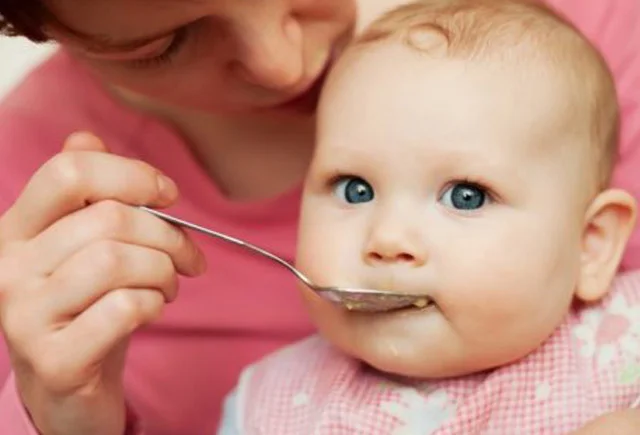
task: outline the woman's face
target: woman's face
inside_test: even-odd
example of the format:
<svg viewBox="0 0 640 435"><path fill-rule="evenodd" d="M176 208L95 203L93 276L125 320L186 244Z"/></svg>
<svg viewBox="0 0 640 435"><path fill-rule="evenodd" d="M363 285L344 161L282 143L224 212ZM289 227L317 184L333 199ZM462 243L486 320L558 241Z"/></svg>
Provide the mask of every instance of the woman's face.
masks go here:
<svg viewBox="0 0 640 435"><path fill-rule="evenodd" d="M351 36L356 8L353 0L52 0L51 5L52 12L62 24L83 37L76 37L62 29L51 30L52 35L92 68L104 80L118 87L163 104L213 112L250 112L270 110L305 110L314 108L316 94L325 72L332 59Z"/></svg>

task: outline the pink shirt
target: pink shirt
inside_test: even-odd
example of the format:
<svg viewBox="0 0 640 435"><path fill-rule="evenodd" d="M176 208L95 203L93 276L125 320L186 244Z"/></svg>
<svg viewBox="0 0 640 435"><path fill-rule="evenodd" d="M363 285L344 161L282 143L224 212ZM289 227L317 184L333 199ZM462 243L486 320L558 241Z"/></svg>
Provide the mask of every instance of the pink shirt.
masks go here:
<svg viewBox="0 0 640 435"><path fill-rule="evenodd" d="M228 429L225 435L343 435L450 435L471 434L516 435L569 434L601 415L634 406L640 395L640 270L619 276L608 297L601 303L573 309L551 337L532 353L513 363L491 370L456 378L421 381L388 377L345 355L317 336L287 347L244 370L235 395L234 430Z"/></svg>
<svg viewBox="0 0 640 435"><path fill-rule="evenodd" d="M141 418L149 435L169 434L212 435L217 427L221 399L235 384L240 369L265 354L311 333L312 329L302 306L294 276L259 257L245 253L216 240L193 234L208 259L209 270L203 278L181 280L180 297L167 308L161 320L133 337L126 367L125 382L131 406ZM170 175L181 188L182 200L172 210L176 215L249 240L291 260L293 255L299 203L299 187L273 200L250 204L233 203L225 199L198 165L177 135L158 122L118 105L75 63L64 53L60 53L30 77L0 108L0 160L3 164L0 176L0 209L4 210L20 192L30 175L47 159L59 150L66 136L76 129L90 130L102 137L115 153L143 159ZM9 380L0 394L0 435L35 435L17 397L13 381ZM0 385L4 383L11 370L6 352L3 348L0 352Z"/></svg>
<svg viewBox="0 0 640 435"><path fill-rule="evenodd" d="M180 297L156 324L134 335L128 358L125 382L130 403L143 422L148 435L178 434L209 435L216 431L222 399L235 383L242 368L265 354L311 333L312 328L304 311L291 276L261 259L238 252L216 241L195 236L209 259L210 271L204 278L182 281ZM4 210L16 197L30 176L45 160L58 151L65 137L74 130L90 130L104 138L114 152L147 160L174 178L181 188L183 199L173 211L181 216L250 240L288 258L293 258L299 188L275 199L247 205L233 203L225 199L193 159L178 136L161 124L113 102L81 68L62 52L38 70L0 106L0 162L4 162L0 176L0 211ZM622 160L615 175L615 184L626 187L640 197L640 179L632 172L640 166L640 3L636 0L589 0L588 7L584 0L554 0L604 52L616 75L624 114ZM36 435L16 393L6 352L0 351L0 379L8 379L0 394L0 433L10 435ZM625 260L625 267L640 267L640 233L636 232Z"/></svg>

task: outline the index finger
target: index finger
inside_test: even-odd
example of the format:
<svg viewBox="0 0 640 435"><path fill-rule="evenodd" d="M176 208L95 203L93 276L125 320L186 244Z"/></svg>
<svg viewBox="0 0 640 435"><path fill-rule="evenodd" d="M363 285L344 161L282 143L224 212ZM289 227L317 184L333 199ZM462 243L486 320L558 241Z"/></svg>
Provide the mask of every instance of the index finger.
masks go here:
<svg viewBox="0 0 640 435"><path fill-rule="evenodd" d="M0 220L0 238L4 241L31 239L59 219L92 203L109 199L133 205L149 205L159 207L165 207L173 203L179 194L174 182L146 163L99 151L69 151L58 154L40 168L28 183L21 195Z"/></svg>

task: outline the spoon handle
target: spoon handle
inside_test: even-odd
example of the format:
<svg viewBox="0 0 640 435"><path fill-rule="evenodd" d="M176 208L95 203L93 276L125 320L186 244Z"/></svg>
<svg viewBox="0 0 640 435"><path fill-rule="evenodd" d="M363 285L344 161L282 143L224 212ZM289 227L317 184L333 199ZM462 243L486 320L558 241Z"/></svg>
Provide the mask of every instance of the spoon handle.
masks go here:
<svg viewBox="0 0 640 435"><path fill-rule="evenodd" d="M196 231L207 235L239 246L259 254L272 260L287 268L299 277L298 271L292 267L289 263L277 256L257 246L242 240L204 227L184 220L154 209L143 206L139 206L138 208L170 223Z"/></svg>

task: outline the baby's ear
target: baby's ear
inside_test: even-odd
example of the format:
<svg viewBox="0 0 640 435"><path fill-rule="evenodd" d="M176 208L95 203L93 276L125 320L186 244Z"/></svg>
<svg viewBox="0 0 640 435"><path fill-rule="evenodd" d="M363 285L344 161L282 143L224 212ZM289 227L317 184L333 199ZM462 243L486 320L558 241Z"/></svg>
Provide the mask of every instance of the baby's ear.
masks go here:
<svg viewBox="0 0 640 435"><path fill-rule="evenodd" d="M582 238L581 269L576 294L577 298L586 302L597 301L606 295L617 271L627 243L635 224L636 216L636 202L632 196L624 191L616 189L609 189L599 194L592 202L585 216L585 225Z"/></svg>

